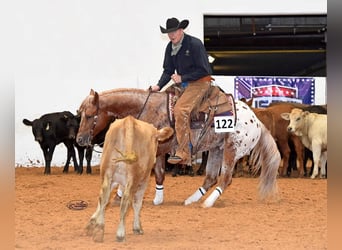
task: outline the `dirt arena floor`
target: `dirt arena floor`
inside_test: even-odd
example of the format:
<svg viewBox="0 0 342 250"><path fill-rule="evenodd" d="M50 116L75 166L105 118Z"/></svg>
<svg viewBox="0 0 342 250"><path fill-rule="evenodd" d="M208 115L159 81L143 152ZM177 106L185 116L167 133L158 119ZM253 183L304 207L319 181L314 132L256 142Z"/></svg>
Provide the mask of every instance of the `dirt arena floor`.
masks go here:
<svg viewBox="0 0 342 250"><path fill-rule="evenodd" d="M183 206L183 201L195 191L203 182L203 176L182 176L172 177L169 172L164 183L165 191L163 205L155 206L152 203L155 185L154 176L151 176L150 182L145 194L141 216L144 235L134 235L132 231L132 210L128 213L126 229L126 242L119 243L115 241L116 230L119 217L119 206L112 203L107 206L104 243L95 243L85 233L85 226L96 207L100 187L99 168L94 166L92 175L76 175L73 171L68 174L63 174L61 167L54 167L50 176L43 176L43 168L29 168L17 167L15 171L15 249L111 249L254 249L297 249L327 249L327 179L317 179L279 178L278 183L280 198L279 202L259 202L257 194L258 178L239 177L233 179L232 185L228 187L212 208L206 209L202 208L199 203L188 206ZM82 201L89 206L82 210L73 210L68 208L68 203L73 200Z"/></svg>

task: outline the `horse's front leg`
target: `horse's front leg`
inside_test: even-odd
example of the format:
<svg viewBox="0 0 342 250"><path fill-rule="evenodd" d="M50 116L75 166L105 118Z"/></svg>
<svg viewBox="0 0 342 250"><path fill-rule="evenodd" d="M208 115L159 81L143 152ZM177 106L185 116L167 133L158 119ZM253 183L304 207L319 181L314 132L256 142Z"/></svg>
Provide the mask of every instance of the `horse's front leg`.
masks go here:
<svg viewBox="0 0 342 250"><path fill-rule="evenodd" d="M155 167L154 169L156 185L156 189L155 196L153 200L153 204L155 205L159 205L163 203L163 199L164 189L163 184L165 177L165 156L166 155L162 154L158 156L157 155Z"/></svg>
<svg viewBox="0 0 342 250"><path fill-rule="evenodd" d="M217 199L222 194L226 187L232 183L232 176L237 159L235 159L235 151L231 148L224 150L223 157L223 159L221 171L221 177L218 182L218 184L214 191L207 198L201 206L205 208L212 207Z"/></svg>
<svg viewBox="0 0 342 250"><path fill-rule="evenodd" d="M219 175L222 161L223 154L223 150L222 150L217 147L215 150L211 150L209 153L207 165L206 170L206 175L202 186L197 189L192 195L185 200L184 204L187 205L196 202L201 199L204 194L213 186L217 183L218 175Z"/></svg>

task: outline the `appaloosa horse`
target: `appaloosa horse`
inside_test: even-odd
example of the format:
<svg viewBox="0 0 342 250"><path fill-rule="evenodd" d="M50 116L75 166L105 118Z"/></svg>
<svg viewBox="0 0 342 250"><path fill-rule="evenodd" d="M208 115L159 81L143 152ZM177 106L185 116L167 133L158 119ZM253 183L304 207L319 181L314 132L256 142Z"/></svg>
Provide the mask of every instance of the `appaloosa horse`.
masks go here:
<svg viewBox="0 0 342 250"><path fill-rule="evenodd" d="M277 193L277 184L276 180L280 163L280 155L273 137L246 104L240 101L236 101L236 122L234 132L216 133L211 126L202 138L202 129L192 129L191 141L198 152L209 151L208 163L206 170L206 176L202 186L184 201L186 205L196 202L212 187L217 183L216 188L204 202L202 207L211 207L226 188L232 181L232 174L236 161L248 154L253 150L251 154L254 163L255 171L261 170L259 188L259 194L261 199L273 196ZM130 115L152 124L159 129L166 126L171 126L168 107L168 94L164 92L152 92L140 89L114 89L98 93L92 90L82 103L78 111L81 116L81 122L76 141L81 145L89 145L94 136L106 126L108 119L124 117ZM173 151L176 145L176 137L172 136L169 140L159 144L155 168L156 192L153 202L156 205L163 203L163 190L165 154Z"/></svg>

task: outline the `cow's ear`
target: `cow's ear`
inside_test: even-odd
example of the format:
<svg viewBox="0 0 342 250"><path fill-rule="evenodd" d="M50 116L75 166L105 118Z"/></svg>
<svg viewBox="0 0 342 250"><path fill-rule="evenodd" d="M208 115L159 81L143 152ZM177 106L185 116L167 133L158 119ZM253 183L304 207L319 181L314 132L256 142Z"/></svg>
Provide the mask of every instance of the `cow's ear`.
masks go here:
<svg viewBox="0 0 342 250"><path fill-rule="evenodd" d="M284 120L290 120L290 113L282 113L281 116Z"/></svg>
<svg viewBox="0 0 342 250"><path fill-rule="evenodd" d="M304 117L306 116L311 112L307 111L304 111L303 115Z"/></svg>
<svg viewBox="0 0 342 250"><path fill-rule="evenodd" d="M67 121L69 117L68 116L64 114L61 118L61 120L66 121Z"/></svg>
<svg viewBox="0 0 342 250"><path fill-rule="evenodd" d="M165 127L157 131L157 140L160 141L164 141L173 135L174 131L171 127Z"/></svg>

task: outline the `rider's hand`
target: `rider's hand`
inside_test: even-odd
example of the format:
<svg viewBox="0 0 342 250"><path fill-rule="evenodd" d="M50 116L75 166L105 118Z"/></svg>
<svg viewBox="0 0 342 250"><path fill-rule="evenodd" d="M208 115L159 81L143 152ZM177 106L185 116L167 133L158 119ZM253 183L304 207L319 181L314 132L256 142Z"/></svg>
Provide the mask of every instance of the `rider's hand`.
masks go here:
<svg viewBox="0 0 342 250"><path fill-rule="evenodd" d="M157 85L153 85L155 86L150 86L151 91L155 92L160 90L160 87Z"/></svg>
<svg viewBox="0 0 342 250"><path fill-rule="evenodd" d="M171 77L172 80L177 84L182 82L182 80L181 75L175 74L174 73Z"/></svg>

